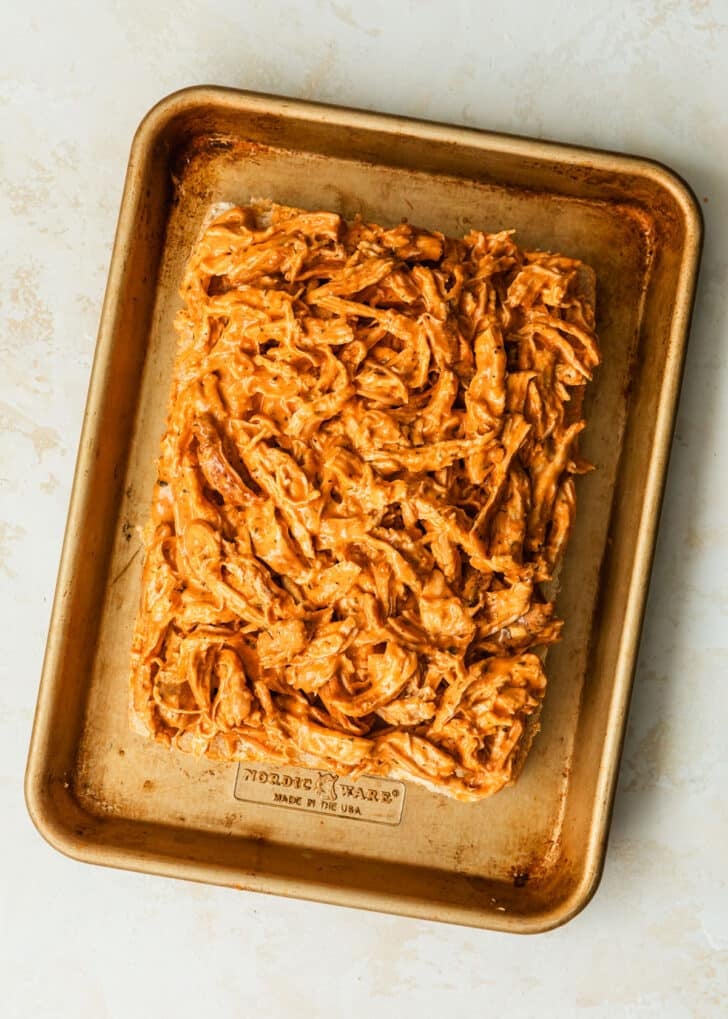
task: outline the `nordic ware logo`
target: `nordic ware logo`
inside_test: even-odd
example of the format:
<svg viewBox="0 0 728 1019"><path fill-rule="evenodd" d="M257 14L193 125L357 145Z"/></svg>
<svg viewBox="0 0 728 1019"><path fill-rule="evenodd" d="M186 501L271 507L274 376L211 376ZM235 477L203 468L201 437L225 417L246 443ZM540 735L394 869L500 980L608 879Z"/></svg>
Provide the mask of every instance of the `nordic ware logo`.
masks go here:
<svg viewBox="0 0 728 1019"><path fill-rule="evenodd" d="M302 768L284 768L274 765L249 765L239 764L234 791L235 798L242 801L273 807L279 807L316 813L343 819L364 821L374 823L396 825L400 823L405 799L405 785L398 781L366 776L356 780L342 778L334 773Z"/></svg>

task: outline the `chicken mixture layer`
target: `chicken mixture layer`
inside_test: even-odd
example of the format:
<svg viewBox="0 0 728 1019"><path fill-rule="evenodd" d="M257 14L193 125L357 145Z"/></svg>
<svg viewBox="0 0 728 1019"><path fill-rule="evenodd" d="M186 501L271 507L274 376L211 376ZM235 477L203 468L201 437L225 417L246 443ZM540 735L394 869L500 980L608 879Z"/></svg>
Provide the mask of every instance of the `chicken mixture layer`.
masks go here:
<svg viewBox="0 0 728 1019"><path fill-rule="evenodd" d="M358 220L263 203L228 209L211 221L194 247L184 277L170 410L161 448L151 521L146 529L141 603L133 641L132 694L134 715L157 740L218 759L257 760L317 767L348 775L386 775L411 780L465 801L489 796L514 777L532 736L546 684L542 650L558 638L562 625L546 592L565 550L575 513L574 476L590 468L576 452L584 389L598 360L591 270L569 257L518 249L510 231L491 234L473 231L459 241L405 224L388 229Z"/></svg>

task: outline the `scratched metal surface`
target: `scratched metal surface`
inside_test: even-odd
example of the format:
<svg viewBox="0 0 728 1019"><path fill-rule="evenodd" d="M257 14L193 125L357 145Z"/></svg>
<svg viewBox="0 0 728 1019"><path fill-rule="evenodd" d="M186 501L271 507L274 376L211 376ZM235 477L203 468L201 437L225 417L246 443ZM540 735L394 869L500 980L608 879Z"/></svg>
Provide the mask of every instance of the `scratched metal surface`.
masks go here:
<svg viewBox="0 0 728 1019"><path fill-rule="evenodd" d="M658 503L693 286L700 231L689 193L668 172L642 162L314 106L211 89L174 96L149 116L135 143L112 267L49 648L29 775L29 802L36 821L62 849L89 860L277 892L522 932L548 928L565 921L586 903L600 875ZM515 228L521 245L569 252L596 271L598 328L606 357L584 405L589 425L582 448L598 469L578 482L579 515L559 581L558 610L568 622L564 638L548 655L549 690L537 738L519 782L481 804L460 804L405 782L394 826L365 817L356 803L316 801L308 811L300 803L242 795L235 768L170 752L130 731L127 712L129 646L139 598L140 531L147 518L176 342L173 323L184 262L210 206L260 195L307 208L327 208L395 224L405 212L412 221L458 236L472 227ZM274 771L270 785L286 780Z"/></svg>

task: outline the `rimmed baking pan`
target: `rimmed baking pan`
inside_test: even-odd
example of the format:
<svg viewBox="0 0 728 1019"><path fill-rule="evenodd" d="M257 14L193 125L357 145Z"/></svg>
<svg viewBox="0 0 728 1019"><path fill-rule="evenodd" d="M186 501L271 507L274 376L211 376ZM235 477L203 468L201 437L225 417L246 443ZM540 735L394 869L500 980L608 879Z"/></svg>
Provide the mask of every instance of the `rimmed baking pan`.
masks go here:
<svg viewBox="0 0 728 1019"><path fill-rule="evenodd" d="M643 159L231 90L201 86L171 95L148 113L134 138L105 299L28 762L25 798L40 832L60 851L89 862L514 932L539 932L568 920L591 898L601 873L665 476L701 245L701 215L689 188L667 168ZM147 519L176 341L172 327L183 263L212 204L247 201L253 196L394 224L403 219L450 234L515 227L520 246L560 250L583 260L596 270L598 327L605 360L587 397L583 452L598 468L578 482L578 519L561 576L557 609L566 622L563 641L548 653L549 684L540 731L518 783L481 804L461 804L405 783L371 779L354 787L325 773L215 764L166 750L128 729L129 644L138 602L141 561L138 527Z"/></svg>

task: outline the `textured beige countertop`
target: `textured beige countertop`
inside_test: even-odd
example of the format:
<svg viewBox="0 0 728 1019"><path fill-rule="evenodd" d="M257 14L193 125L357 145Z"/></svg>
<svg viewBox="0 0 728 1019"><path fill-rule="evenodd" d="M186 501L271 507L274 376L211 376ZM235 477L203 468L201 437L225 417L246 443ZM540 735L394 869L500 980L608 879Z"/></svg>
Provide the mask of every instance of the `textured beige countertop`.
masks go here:
<svg viewBox="0 0 728 1019"><path fill-rule="evenodd" d="M0 880L0 1013L8 1019L127 1019L146 1016L367 1017L403 1019L410 1016L700 1017L728 1015L728 512L728 4L721 2L532 2L508 4L398 0L278 2L136 0L56 3L7 0L0 35L0 617L0 797L3 865ZM523 939L85 867L55 854L36 834L24 810L22 777L95 338L129 144L138 120L155 101L176 88L207 81L620 150L657 158L678 170L695 189L706 215L707 243L605 876L595 899L575 921L550 934Z"/></svg>

